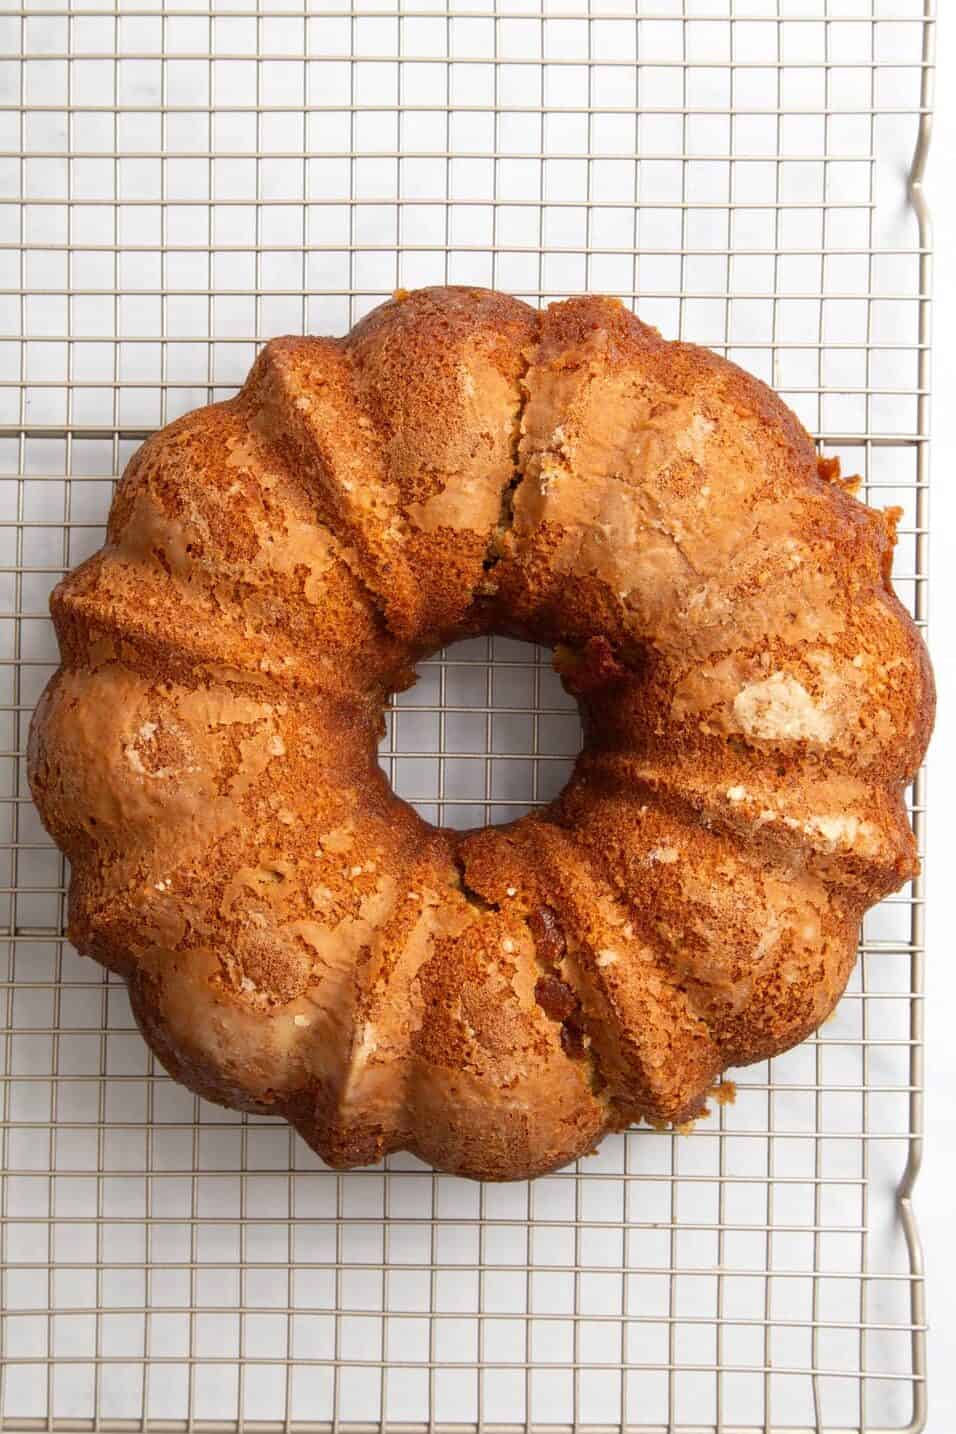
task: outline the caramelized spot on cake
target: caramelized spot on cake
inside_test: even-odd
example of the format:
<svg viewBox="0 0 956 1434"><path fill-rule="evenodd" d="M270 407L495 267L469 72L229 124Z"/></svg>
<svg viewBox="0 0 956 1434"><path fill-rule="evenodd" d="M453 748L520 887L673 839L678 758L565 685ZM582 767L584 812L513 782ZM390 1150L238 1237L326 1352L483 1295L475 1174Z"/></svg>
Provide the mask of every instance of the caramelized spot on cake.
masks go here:
<svg viewBox="0 0 956 1434"><path fill-rule="evenodd" d="M585 1058L587 1051L585 1040L585 1033L576 1016L571 1016L563 1023L561 1033L561 1045L566 1054L572 1059L581 1060Z"/></svg>
<svg viewBox="0 0 956 1434"><path fill-rule="evenodd" d="M535 999L546 1015L555 1020L564 1021L576 1011L579 1003L572 989L555 975L545 974L538 978L535 988Z"/></svg>
<svg viewBox="0 0 956 1434"><path fill-rule="evenodd" d="M620 681L627 675L628 669L620 662L609 641L603 636L590 637L581 649L575 649L559 643L554 650L553 665L569 691L576 695L589 693Z"/></svg>
<svg viewBox="0 0 956 1434"><path fill-rule="evenodd" d="M535 944L537 960L545 968L535 984L535 1000L548 1018L561 1023L560 1041L563 1051L573 1059L585 1059L587 1051L581 1004L574 990L555 973L566 952L567 943L556 913L549 906L540 906L529 915L529 924Z"/></svg>
<svg viewBox="0 0 956 1434"><path fill-rule="evenodd" d="M566 952L566 940L556 914L553 909L547 906L540 906L529 914L528 922L535 945L537 956L544 965L553 967L559 964Z"/></svg>

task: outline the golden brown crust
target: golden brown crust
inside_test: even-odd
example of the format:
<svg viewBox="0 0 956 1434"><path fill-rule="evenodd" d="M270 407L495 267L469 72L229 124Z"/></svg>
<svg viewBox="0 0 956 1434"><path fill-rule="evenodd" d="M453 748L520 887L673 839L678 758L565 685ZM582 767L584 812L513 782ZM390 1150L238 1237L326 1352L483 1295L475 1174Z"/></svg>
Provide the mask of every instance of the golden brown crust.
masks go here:
<svg viewBox="0 0 956 1434"><path fill-rule="evenodd" d="M60 584L51 598L63 664L38 705L30 736L30 782L46 825L71 861L70 932L75 945L126 977L142 1032L171 1073L205 1096L241 1108L285 1115L330 1164L354 1165L405 1147L439 1167L485 1178L519 1178L558 1166L592 1149L604 1132L640 1118L679 1123L698 1114L718 1072L789 1048L825 1019L848 980L862 911L917 870L901 792L921 761L933 719L933 686L924 646L889 585L896 516L865 509L775 394L721 357L662 338L613 299L574 299L539 314L507 296L461 287L396 295L340 341L290 337L267 344L237 399L186 416L150 440L132 460L115 497L106 547ZM556 664L584 715L586 744L566 791L542 813L466 836L434 831L391 793L374 760L384 699L440 641L489 628L560 646Z"/></svg>

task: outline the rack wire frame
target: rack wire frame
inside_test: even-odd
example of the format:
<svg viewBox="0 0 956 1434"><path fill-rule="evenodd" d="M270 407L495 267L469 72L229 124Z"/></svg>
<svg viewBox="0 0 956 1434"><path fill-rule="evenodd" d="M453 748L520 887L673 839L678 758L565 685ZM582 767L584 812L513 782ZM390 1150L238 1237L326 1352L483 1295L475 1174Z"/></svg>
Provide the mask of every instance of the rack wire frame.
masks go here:
<svg viewBox="0 0 956 1434"><path fill-rule="evenodd" d="M926 1415L922 1257L911 1203L922 1143L923 880L867 918L857 972L833 1021L796 1052L739 1074L738 1096L689 1137L638 1130L606 1142L599 1156L531 1185L478 1188L393 1156L385 1169L335 1175L276 1123L214 1110L171 1084L137 1039L122 985L78 959L63 937L65 874L30 805L23 760L28 716L56 662L44 602L54 579L100 544L112 483L141 438L183 410L235 391L258 345L276 331L339 331L393 288L427 282L486 282L539 302L586 289L616 290L668 333L707 342L775 382L825 448L862 472L869 499L903 506L896 584L922 626L926 617L931 238L922 180L931 124L933 8L929 0L589 0L425 0L337 5L42 4L0 11L0 93L0 805L5 971L0 987L0 1425L5 1429L411 1431L858 1431L924 1427ZM391 711L382 759L398 791L438 822L505 820L560 788L577 746L576 717L542 653L491 637L439 655ZM911 792L912 823L922 847L926 791L921 776Z"/></svg>

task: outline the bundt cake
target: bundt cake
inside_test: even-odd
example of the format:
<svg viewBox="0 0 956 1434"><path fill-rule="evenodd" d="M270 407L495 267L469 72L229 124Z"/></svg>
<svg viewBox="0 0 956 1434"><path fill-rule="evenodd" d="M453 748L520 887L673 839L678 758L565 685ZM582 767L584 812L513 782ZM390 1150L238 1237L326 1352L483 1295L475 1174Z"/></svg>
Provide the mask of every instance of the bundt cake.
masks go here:
<svg viewBox="0 0 956 1434"><path fill-rule="evenodd" d="M639 1120L677 1124L696 1116L720 1071L789 1049L824 1021L848 981L862 913L918 868L902 795L926 749L935 699L922 641L889 584L896 513L870 511L770 389L712 352L664 339L611 298L577 297L539 312L503 294L465 287L396 293L341 340L289 336L266 344L239 395L174 421L134 455L114 497L105 546L56 587L51 602L63 662L39 703L30 734L29 780L45 824L70 861L69 932L74 945L126 979L142 1032L169 1073L206 1097L247 1111L284 1115L331 1166L367 1163L403 1147L440 1169L490 1179L528 1178L589 1153L605 1133ZM393 794L375 759L387 697L413 682L416 662L456 638L489 631L549 645L583 716L584 748L560 797L514 823L461 833L432 827Z"/></svg>

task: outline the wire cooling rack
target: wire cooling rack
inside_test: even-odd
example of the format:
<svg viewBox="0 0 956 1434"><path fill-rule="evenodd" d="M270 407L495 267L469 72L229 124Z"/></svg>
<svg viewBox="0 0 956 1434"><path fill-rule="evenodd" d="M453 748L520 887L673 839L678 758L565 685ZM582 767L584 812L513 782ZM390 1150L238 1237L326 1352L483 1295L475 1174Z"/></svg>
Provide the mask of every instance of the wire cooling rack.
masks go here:
<svg viewBox="0 0 956 1434"><path fill-rule="evenodd" d="M896 586L920 622L925 618L929 237L919 181L929 128L932 15L922 0L656 0L636 8L605 0L364 0L360 8L179 0L172 6L40 3L0 13L0 68L0 530L3 970L0 1421L5 1429L208 1430L868 1430L921 1426L925 1409L921 1258L908 1198L921 1153L922 890L917 881L868 918L852 985L831 1022L795 1052L739 1073L738 1096L687 1137L639 1130L606 1141L599 1155L535 1184L479 1188L394 1157L381 1169L334 1175L280 1124L215 1109L171 1084L135 1032L124 989L63 941L64 871L29 802L22 756L29 713L56 660L45 600L56 577L100 545L113 480L146 433L184 410L235 391L262 340L285 331L339 332L395 287L448 281L496 285L536 301L588 289L620 293L663 331L715 346L774 384L848 471L862 471L870 500L903 507ZM579 743L576 717L541 652L491 638L457 647L429 664L392 713L383 758L397 788L433 819L459 825L509 818L558 789ZM924 789L917 782L911 808L921 838Z"/></svg>

